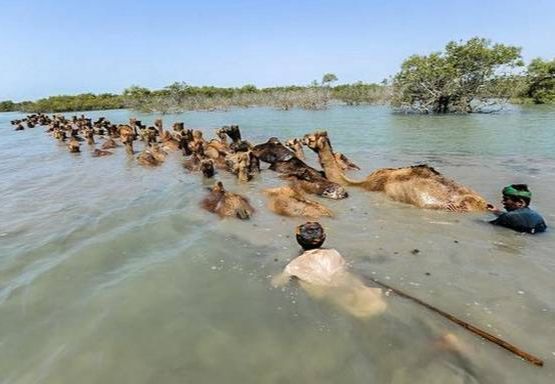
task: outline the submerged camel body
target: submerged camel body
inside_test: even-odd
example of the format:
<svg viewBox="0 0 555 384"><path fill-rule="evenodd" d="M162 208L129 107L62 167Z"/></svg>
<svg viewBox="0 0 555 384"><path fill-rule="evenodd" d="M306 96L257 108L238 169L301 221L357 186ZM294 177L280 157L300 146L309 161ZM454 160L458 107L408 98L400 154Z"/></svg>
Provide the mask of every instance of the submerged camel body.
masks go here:
<svg viewBox="0 0 555 384"><path fill-rule="evenodd" d="M303 193L296 188L288 186L284 187L274 188L264 190L265 195L268 197L268 208L272 211L280 215L287 216L298 216L316 218L323 216L333 217L333 213L325 206L315 201L313 201L305 197Z"/></svg>
<svg viewBox="0 0 555 384"><path fill-rule="evenodd" d="M358 186L370 191L383 192L393 200L413 205L421 208L446 210L463 212L474 211L482 211L486 210L487 203L485 199L469 188L459 184L445 177L433 168L425 165L397 168L385 168L374 171L363 180L359 181L351 180L344 175L335 158L326 132L317 132L305 136L304 143L318 154L321 165L328 179L346 186Z"/></svg>
<svg viewBox="0 0 555 384"><path fill-rule="evenodd" d="M137 158L137 162L142 165L147 166L156 166L160 165L164 162L166 157L166 153L156 144L146 148L139 154Z"/></svg>
<svg viewBox="0 0 555 384"><path fill-rule="evenodd" d="M218 214L221 217L236 217L243 220L250 219L250 218L254 212L254 209L246 198L237 194L225 190L222 183L218 181L210 191L210 193L202 200L201 205L202 207L210 212Z"/></svg>

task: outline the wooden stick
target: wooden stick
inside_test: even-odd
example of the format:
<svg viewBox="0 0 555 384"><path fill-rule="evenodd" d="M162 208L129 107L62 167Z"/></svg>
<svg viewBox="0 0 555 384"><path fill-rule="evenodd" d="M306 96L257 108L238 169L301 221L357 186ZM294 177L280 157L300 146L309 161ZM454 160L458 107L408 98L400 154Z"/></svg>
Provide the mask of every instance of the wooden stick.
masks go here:
<svg viewBox="0 0 555 384"><path fill-rule="evenodd" d="M404 298L411 300L448 319L475 334L513 353L531 363L537 366L543 366L543 360L536 357L497 337L485 331L484 331L469 323L459 319L452 315L441 310L414 297L375 279L367 276L363 276L367 279L374 283L387 289Z"/></svg>

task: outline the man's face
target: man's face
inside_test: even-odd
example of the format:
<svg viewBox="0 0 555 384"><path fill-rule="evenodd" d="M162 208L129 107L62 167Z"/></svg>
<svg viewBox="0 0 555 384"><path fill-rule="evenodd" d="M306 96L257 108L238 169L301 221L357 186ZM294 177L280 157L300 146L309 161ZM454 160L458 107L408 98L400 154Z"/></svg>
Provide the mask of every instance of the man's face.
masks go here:
<svg viewBox="0 0 555 384"><path fill-rule="evenodd" d="M502 203L504 207L507 211L512 211L521 208L525 206L525 203L520 199L504 195L502 199Z"/></svg>

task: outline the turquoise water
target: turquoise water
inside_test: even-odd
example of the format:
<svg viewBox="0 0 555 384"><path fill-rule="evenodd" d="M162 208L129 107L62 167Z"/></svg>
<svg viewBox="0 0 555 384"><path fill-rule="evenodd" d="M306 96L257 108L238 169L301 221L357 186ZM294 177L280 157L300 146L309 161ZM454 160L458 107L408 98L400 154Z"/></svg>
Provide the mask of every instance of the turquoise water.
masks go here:
<svg viewBox="0 0 555 384"><path fill-rule="evenodd" d="M261 188L283 184L271 170L245 185L226 174L217 175L229 189L247 195L257 210L252 221L222 220L201 210L198 204L210 183L182 169L179 155L171 155L163 166L152 170L140 167L120 149L112 157L92 158L85 143L80 154L73 154L38 128L14 132L8 122L18 114L0 114L0 273L0 383L217 383L371 383L552 383L555 379L555 239L551 232L532 237L487 225L488 214L466 215L421 210L389 201L381 195L350 189L351 197L341 201L319 200L337 213L334 219L321 219L328 233L327 246L339 249L357 275L377 277L545 359L545 368L536 368L412 303L390 295L386 314L367 320L355 319L325 301L310 297L294 283L283 289L272 289L270 281L298 251L292 231L304 220L278 217L267 210ZM534 193L533 205L551 225L555 220L552 186L555 179L555 108L513 108L498 114L461 116L413 116L392 114L387 107L337 107L324 111L278 111L260 108L161 116L167 124L179 120L212 136L213 129L226 124L239 124L244 136L256 144L272 136L287 139L319 129L327 129L335 149L348 155L363 169L352 177L362 177L375 168L427 163L498 204L500 189L508 183L527 182ZM462 344L460 353L442 351L437 340L446 333L454 334ZM124 110L86 113L122 123L135 114ZM138 115L139 119L150 124L158 115ZM316 158L306 150L310 164L317 165Z"/></svg>

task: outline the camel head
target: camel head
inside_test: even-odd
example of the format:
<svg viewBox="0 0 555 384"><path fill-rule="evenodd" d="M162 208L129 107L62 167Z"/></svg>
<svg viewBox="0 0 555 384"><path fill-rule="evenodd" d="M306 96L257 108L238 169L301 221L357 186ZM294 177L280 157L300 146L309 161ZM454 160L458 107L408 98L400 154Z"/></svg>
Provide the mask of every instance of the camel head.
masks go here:
<svg viewBox="0 0 555 384"><path fill-rule="evenodd" d="M68 144L68 148L71 153L76 153L80 152L80 144L78 140L74 137L71 137L71 138Z"/></svg>
<svg viewBox="0 0 555 384"><path fill-rule="evenodd" d="M193 141L203 141L203 135L202 131L198 130L194 130L192 133L192 137Z"/></svg>
<svg viewBox="0 0 555 384"><path fill-rule="evenodd" d="M161 133L163 130L163 123L162 119L159 118L154 121L154 125L159 132Z"/></svg>
<svg viewBox="0 0 555 384"><path fill-rule="evenodd" d="M215 173L214 167L214 163L212 159L202 159L200 163L200 167L202 174L203 172L204 177L209 178L213 177Z"/></svg>
<svg viewBox="0 0 555 384"><path fill-rule="evenodd" d="M146 130L146 134L147 144L155 143L157 140L158 131L157 131L155 127L151 126L149 126Z"/></svg>
<svg viewBox="0 0 555 384"><path fill-rule="evenodd" d="M226 128L224 125L224 127L217 129L216 130L216 135L220 141L222 143L227 144L227 137L225 129Z"/></svg>
<svg viewBox="0 0 555 384"><path fill-rule="evenodd" d="M302 145L303 145L303 141L302 140L297 138L293 138L293 139L288 140L285 142L285 146L286 146L292 150L299 159L304 160L304 153Z"/></svg>
<svg viewBox="0 0 555 384"><path fill-rule="evenodd" d="M149 149L150 153L155 157L157 161L162 162L165 160L167 153L157 144L153 144Z"/></svg>
<svg viewBox="0 0 555 384"><path fill-rule="evenodd" d="M211 190L211 192L218 194L222 194L225 193L225 189L222 182L221 181L217 181L214 185Z"/></svg>
<svg viewBox="0 0 555 384"><path fill-rule="evenodd" d="M241 141L241 134L238 125L232 125L230 126L224 126L219 130L222 132L228 135L234 143Z"/></svg>
<svg viewBox="0 0 555 384"><path fill-rule="evenodd" d="M188 142L192 142L193 140L193 132L191 129L187 129L182 131L181 136L183 138Z"/></svg>
<svg viewBox="0 0 555 384"><path fill-rule="evenodd" d="M329 139L326 131L319 131L309 134L305 135L302 142L305 145L314 151L317 152L330 145Z"/></svg>
<svg viewBox="0 0 555 384"><path fill-rule="evenodd" d="M193 155L194 155L200 158L204 158L205 156L204 149L204 145L202 141L194 141L189 143L189 147Z"/></svg>
<svg viewBox="0 0 555 384"><path fill-rule="evenodd" d="M177 133L182 133L184 130L184 123L182 122L175 122L172 126L173 131Z"/></svg>
<svg viewBox="0 0 555 384"><path fill-rule="evenodd" d="M322 193L322 196L327 198L334 199L343 199L348 197L348 193L343 186L340 185L336 183L330 183L330 184L326 186Z"/></svg>
<svg viewBox="0 0 555 384"><path fill-rule="evenodd" d="M254 175L260 172L260 164L258 158L250 151L245 152L240 152L226 157L226 164L228 168L232 173L236 174L241 181L247 181L251 180Z"/></svg>

